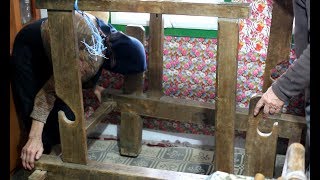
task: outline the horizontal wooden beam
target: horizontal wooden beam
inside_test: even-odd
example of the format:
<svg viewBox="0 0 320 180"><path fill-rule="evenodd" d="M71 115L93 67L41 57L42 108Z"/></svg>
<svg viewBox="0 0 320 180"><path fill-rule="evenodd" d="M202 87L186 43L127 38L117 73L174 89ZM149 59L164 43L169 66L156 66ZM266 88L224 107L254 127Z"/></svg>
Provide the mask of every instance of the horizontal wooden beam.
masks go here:
<svg viewBox="0 0 320 180"><path fill-rule="evenodd" d="M97 124L102 120L106 118L108 114L116 108L116 102L112 101L107 101L109 102L103 102L95 111L85 122L86 126L86 130L87 134L92 130L93 130L96 125Z"/></svg>
<svg viewBox="0 0 320 180"><path fill-rule="evenodd" d="M104 93L103 101L107 101L111 99L117 102L117 111L123 111L136 112L136 113L144 116L155 117L168 120L174 120L182 122L188 122L192 123L214 125L215 119L215 107L213 103L200 102L192 100L180 99L164 96L159 99L153 99L142 96L138 97L133 95L123 95L116 91L110 91ZM270 132L274 122L279 122L279 137L291 139L295 133L305 129L306 125L304 117L287 114L278 114L274 115L271 115L264 119L259 126L261 132ZM236 108L235 129L241 131L247 131L249 117L247 108Z"/></svg>
<svg viewBox="0 0 320 180"><path fill-rule="evenodd" d="M37 170L35 170L28 178L28 180L46 180L47 176L47 171Z"/></svg>
<svg viewBox="0 0 320 180"><path fill-rule="evenodd" d="M249 3L238 3L230 2L214 3L206 2L199 0L134 0L81 0L77 3L80 10L95 11L126 12L152 13L159 14L170 14L185 15L206 16L210 16L228 18L249 18L250 8ZM36 0L36 4L38 9L62 10L73 10L74 6L74 0Z"/></svg>
<svg viewBox="0 0 320 180"><path fill-rule="evenodd" d="M129 166L120 164L108 163L100 163L96 161L89 161L87 165L83 165L71 163L64 163L59 156L45 155L45 154L39 159L41 160L36 161L35 166L37 169L44 170L48 171L49 179L53 176L53 179L66 179L64 178L73 179L89 180L96 179L104 179L113 180L117 179L130 180L137 180L144 179L142 180L153 179L169 179L198 180L204 180L209 176L204 175L163 170L142 167L134 166Z"/></svg>

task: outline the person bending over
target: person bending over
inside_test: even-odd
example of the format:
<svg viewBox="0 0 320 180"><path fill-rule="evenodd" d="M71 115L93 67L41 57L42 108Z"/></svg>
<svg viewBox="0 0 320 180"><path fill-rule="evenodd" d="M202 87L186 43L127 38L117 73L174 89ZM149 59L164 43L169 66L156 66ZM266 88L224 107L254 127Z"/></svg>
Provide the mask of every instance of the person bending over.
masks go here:
<svg viewBox="0 0 320 180"><path fill-rule="evenodd" d="M19 31L15 39L10 63L12 92L20 126L24 132L29 133L27 142L23 147L21 153L22 164L24 168L30 170L34 168L34 161L40 158L43 153L49 153L53 145L60 143L58 119L58 111L64 111L68 119L75 120L75 116L69 107L60 99L56 96L54 82L52 65L48 19L44 18L27 25ZM146 57L144 47L140 41L121 32L116 30L113 26L90 14L76 10L75 15L75 28L78 39L79 55L79 65L82 84L82 88L94 88L98 99L101 101L101 97L100 93L102 88L96 85L103 68L113 72L123 74L123 75L141 73L146 70ZM91 39L94 37L101 40L100 53L92 53L90 48L94 45Z"/></svg>

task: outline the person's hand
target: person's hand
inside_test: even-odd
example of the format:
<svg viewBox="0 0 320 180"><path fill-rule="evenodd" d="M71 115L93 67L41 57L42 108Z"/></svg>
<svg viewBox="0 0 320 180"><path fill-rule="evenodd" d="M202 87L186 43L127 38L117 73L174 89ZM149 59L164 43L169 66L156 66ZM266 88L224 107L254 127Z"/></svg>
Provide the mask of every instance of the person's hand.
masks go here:
<svg viewBox="0 0 320 180"><path fill-rule="evenodd" d="M101 86L97 85L96 85L94 89L94 93L101 104L101 94L102 92L105 88Z"/></svg>
<svg viewBox="0 0 320 180"><path fill-rule="evenodd" d="M264 111L262 111L266 114L270 114L279 113L281 110L284 104L284 102L278 98L275 94L272 89L272 87L269 87L267 91L263 94L261 98L257 103L254 110L254 116L256 116L259 112L262 107L264 107Z"/></svg>
<svg viewBox="0 0 320 180"><path fill-rule="evenodd" d="M25 169L27 169L32 170L34 167L34 162L40 158L44 150L43 147L43 145L41 137L29 137L28 141L26 144L23 148L21 154L22 164Z"/></svg>

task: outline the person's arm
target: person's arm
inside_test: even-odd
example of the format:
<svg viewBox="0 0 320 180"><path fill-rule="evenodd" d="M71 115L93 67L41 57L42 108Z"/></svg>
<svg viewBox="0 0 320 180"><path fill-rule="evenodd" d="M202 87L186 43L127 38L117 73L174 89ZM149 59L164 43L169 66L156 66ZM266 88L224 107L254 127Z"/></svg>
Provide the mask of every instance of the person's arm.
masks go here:
<svg viewBox="0 0 320 180"><path fill-rule="evenodd" d="M23 148L21 154L22 164L25 169L27 169L32 170L34 167L34 161L39 159L41 156L44 150L43 147L42 138L42 134L44 126L44 123L33 119L31 129L29 135L29 137L27 142Z"/></svg>
<svg viewBox="0 0 320 180"><path fill-rule="evenodd" d="M257 115L262 107L264 107L264 114L270 114L279 113L285 101L287 101L292 97L304 91L310 84L310 46L309 44L305 50L304 50L302 55L294 62L294 64L289 67L288 70L275 81L262 96L256 105L254 111L254 115Z"/></svg>
<svg viewBox="0 0 320 180"><path fill-rule="evenodd" d="M283 101L287 101L292 97L298 95L302 92L304 91L304 89L310 85L310 45L308 45L299 58L290 66L286 72L275 81L272 85L272 89L276 95L280 99Z"/></svg>
<svg viewBox="0 0 320 180"><path fill-rule="evenodd" d="M43 146L42 137L43 129L46 122L48 116L54 105L55 99L56 99L55 94L54 81L52 76L41 89L37 94L35 99L34 106L33 110L30 116L33 118L32 125L29 134L28 140L22 150L21 154L22 164L25 169L33 170L34 166L34 161L40 158L44 150Z"/></svg>

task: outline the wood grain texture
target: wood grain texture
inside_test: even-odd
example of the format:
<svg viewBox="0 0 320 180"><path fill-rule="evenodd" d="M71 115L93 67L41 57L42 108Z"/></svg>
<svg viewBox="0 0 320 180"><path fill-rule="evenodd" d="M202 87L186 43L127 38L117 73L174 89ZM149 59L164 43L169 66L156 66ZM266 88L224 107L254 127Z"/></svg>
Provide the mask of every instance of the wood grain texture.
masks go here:
<svg viewBox="0 0 320 180"><path fill-rule="evenodd" d="M262 173L265 176L269 178L273 178L276 156L276 149L279 130L278 124L276 121L273 125L271 132L266 133L262 133L259 128L259 121L263 120L262 114L264 113L260 112L256 117L253 114L254 109L256 104L261 97L262 96L255 96L250 99L249 110L248 130L246 134L245 152L245 158L244 163L245 161L244 175L253 176L258 173Z"/></svg>
<svg viewBox="0 0 320 180"><path fill-rule="evenodd" d="M86 127L86 132L87 134L91 132L100 121L105 119L109 113L115 109L117 105L116 102L112 101L107 101L109 102L104 102L100 104L100 105L89 118L85 121Z"/></svg>
<svg viewBox="0 0 320 180"><path fill-rule="evenodd" d="M219 27L218 36L217 62L216 83L216 98L215 131L215 170L230 173L234 173L233 163L234 165L234 143L235 123L234 123L236 116L236 94L237 72L238 63L237 62L238 48L239 38L238 21L236 20L218 18L218 23Z"/></svg>
<svg viewBox="0 0 320 180"><path fill-rule="evenodd" d="M22 148L25 144L27 142L28 132L26 132L22 131L19 124L19 120L17 115L15 106L12 94L11 85L10 87L10 173L14 173L15 169L20 166L21 166L21 159L20 157Z"/></svg>
<svg viewBox="0 0 320 180"><path fill-rule="evenodd" d="M250 13L250 7L249 3L223 3L211 3L207 1L205 2L200 0L196 1L184 0L163 0L159 1L155 0L109 0L105 1L99 0L83 0L78 2L79 9L89 11L93 10L97 11L122 12L138 12L142 13L165 14L190 15L207 16L230 18L248 18ZM41 9L52 9L69 10L73 10L73 0L37 0L37 7Z"/></svg>
<svg viewBox="0 0 320 180"><path fill-rule="evenodd" d="M48 10L48 17L50 29L52 64L53 62L53 71L55 82L55 89L57 96L63 100L68 105L75 115L75 121L73 122L67 119L62 111L59 112L59 123L61 142L62 152L64 161L67 162L86 164L87 162L87 145L83 104L82 85L79 69L78 54L78 41L75 29L74 28L74 12L70 11L54 11Z"/></svg>
<svg viewBox="0 0 320 180"><path fill-rule="evenodd" d="M279 63L282 61L289 60L290 51L291 47L292 34L293 16L293 11L292 0L275 0L273 2L272 17L269 40L268 44L266 64L264 73L264 77L263 92L264 92L269 88L272 83L272 81L270 77L271 73L271 69L275 67Z"/></svg>
<svg viewBox="0 0 320 180"><path fill-rule="evenodd" d="M40 19L41 17L40 9L36 8L36 2L35 1L37 0L31 0L31 4L32 16L34 20Z"/></svg>
<svg viewBox="0 0 320 180"><path fill-rule="evenodd" d="M150 14L150 18L149 29L150 27L149 36L149 46L148 77L149 75L148 81L149 79L148 91L147 93L150 98L159 98L163 95L162 88L163 66L163 54L164 32L164 26L163 21L162 14Z"/></svg>
<svg viewBox="0 0 320 180"><path fill-rule="evenodd" d="M18 0L11 0L10 3L10 55L11 55L14 42L15 37L16 35L22 27L21 17L20 12L20 1Z"/></svg>
<svg viewBox="0 0 320 180"><path fill-rule="evenodd" d="M53 180L66 179L71 180L75 179L88 180L119 180L117 179L126 180L144 180L151 179L184 180L204 180L209 176L204 175L163 170L147 168L134 166L128 166L120 164L100 163L93 161L89 161L87 165L76 164L72 163L64 163L59 157L55 156L47 155L43 155L40 160L36 161L36 169L48 170L48 175L52 177Z"/></svg>
<svg viewBox="0 0 320 180"><path fill-rule="evenodd" d="M124 95L119 92L106 91L101 101L108 101L111 99L117 102L117 110L120 111L125 110L135 112L141 115L176 121L203 124L214 125L215 119L215 112L216 112L214 104L210 103L195 101L193 100L179 99L166 96L161 97L160 100L148 98L145 96ZM270 131L274 122L279 122L279 136L283 138L287 138L293 142L300 142L302 134L300 132L305 131L306 127L305 118L301 116L297 116L288 114L278 114L274 115L267 116L264 126L260 126L261 131ZM247 131L248 125L248 109L244 108L236 108L235 119L235 129L241 131ZM131 106L126 106L125 103L131 104Z"/></svg>
<svg viewBox="0 0 320 180"><path fill-rule="evenodd" d="M142 146L142 135L143 121L139 115L135 113L126 111L122 111L121 114L120 135L120 146L119 144L120 150L120 154L123 155L127 156L136 157L140 154ZM127 104L128 107L131 104Z"/></svg>
<svg viewBox="0 0 320 180"><path fill-rule="evenodd" d="M35 170L28 178L28 180L46 180L47 176L47 171L37 170Z"/></svg>

